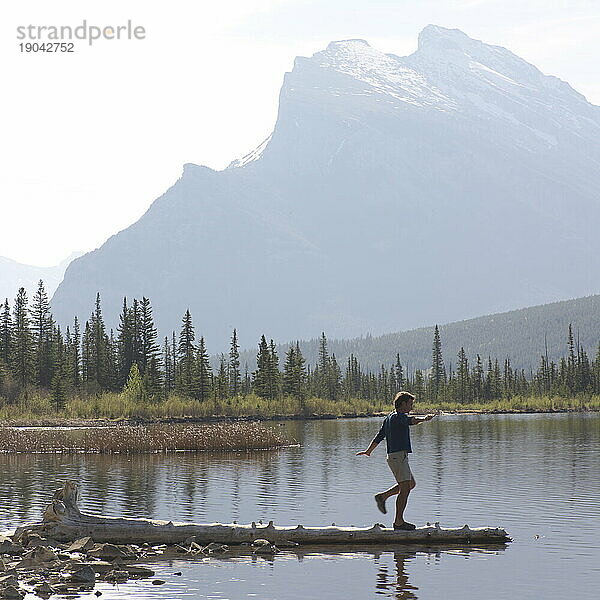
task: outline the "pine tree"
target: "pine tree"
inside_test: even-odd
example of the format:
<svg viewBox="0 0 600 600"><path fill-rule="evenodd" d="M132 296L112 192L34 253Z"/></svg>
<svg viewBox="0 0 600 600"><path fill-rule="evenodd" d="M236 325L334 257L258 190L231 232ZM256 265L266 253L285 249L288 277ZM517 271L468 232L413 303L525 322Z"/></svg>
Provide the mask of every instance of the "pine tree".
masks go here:
<svg viewBox="0 0 600 600"><path fill-rule="evenodd" d="M244 397L249 395L252 391L252 377L250 373L249 368L247 363L245 363L244 376L242 382L242 394Z"/></svg>
<svg viewBox="0 0 600 600"><path fill-rule="evenodd" d="M492 392L492 396L494 399L498 399L502 398L502 387L500 370L499 363L497 359L495 359L492 373L491 388Z"/></svg>
<svg viewBox="0 0 600 600"><path fill-rule="evenodd" d="M174 389L174 372L172 362L172 352L168 337L165 335L163 346L164 379L164 385L165 397L168 397Z"/></svg>
<svg viewBox="0 0 600 600"><path fill-rule="evenodd" d="M119 381L118 366L118 345L112 328L107 338L107 353L106 378L103 384L105 390L116 391L122 389Z"/></svg>
<svg viewBox="0 0 600 600"><path fill-rule="evenodd" d="M223 400L228 397L229 383L228 370L227 366L227 362L224 354L221 354L219 358L219 368L217 374L215 378L215 394L218 399Z"/></svg>
<svg viewBox="0 0 600 600"><path fill-rule="evenodd" d="M334 401L340 400L341 390L341 370L334 354L332 354L330 361L328 372L328 398Z"/></svg>
<svg viewBox="0 0 600 600"><path fill-rule="evenodd" d="M572 329L572 324L569 324L568 331L568 354L566 374L566 385L570 396L574 394L576 387L576 362L574 340Z"/></svg>
<svg viewBox="0 0 600 600"><path fill-rule="evenodd" d="M316 391L316 395L323 398L329 398L331 389L330 378L330 361L328 349L327 339L323 331L319 342L318 359L314 374Z"/></svg>
<svg viewBox="0 0 600 600"><path fill-rule="evenodd" d="M197 366L196 370L197 374L197 380L195 388L195 396L198 400L203 401L209 400L211 393L213 376L210 364L210 358L206 349L204 337L201 337L198 347L197 358Z"/></svg>
<svg viewBox="0 0 600 600"><path fill-rule="evenodd" d="M474 366L473 366L471 378L472 396L474 401L478 402L484 399L484 372L480 355L478 354L476 358L476 362Z"/></svg>
<svg viewBox="0 0 600 600"><path fill-rule="evenodd" d="M259 347L257 357L257 368L253 375L253 389L256 394L257 395L264 398L269 398L272 391L270 378L271 376L271 357L269 348L265 336L262 335L259 343Z"/></svg>
<svg viewBox="0 0 600 600"><path fill-rule="evenodd" d="M300 350L299 344L297 341L295 345L290 345L285 357L283 379L283 389L284 393L302 401L306 398L306 371L305 360Z"/></svg>
<svg viewBox="0 0 600 600"><path fill-rule="evenodd" d="M140 356L141 360L140 367L140 373L143 375L152 363L152 368L155 373L160 361L160 351L157 342L158 334L154 323L151 304L148 298L143 297L140 306Z"/></svg>
<svg viewBox="0 0 600 600"><path fill-rule="evenodd" d="M110 389L110 356L109 339L107 335L102 313L101 306L100 294L98 293L96 298L95 309L92 314L90 321L90 333L91 337L89 350L91 351L88 377L88 385L90 390L98 394L103 390Z"/></svg>
<svg viewBox="0 0 600 600"><path fill-rule="evenodd" d="M359 398L362 394L362 374L360 365L356 357L351 353L348 359L345 378L345 392L348 398Z"/></svg>
<svg viewBox="0 0 600 600"><path fill-rule="evenodd" d="M190 312L188 308L182 320L182 326L179 339L178 352L178 367L176 388L178 392L189 397L195 397L195 350L194 342L195 338L194 329Z"/></svg>
<svg viewBox="0 0 600 600"><path fill-rule="evenodd" d="M54 360L52 371L52 378L50 384L53 403L57 412L64 408L70 389L68 371L68 360L67 349L61 333L60 326L53 329L52 341L53 349L52 355Z"/></svg>
<svg viewBox="0 0 600 600"><path fill-rule="evenodd" d="M5 299L5 303L1 306L0 319L0 362L8 372L9 367L12 357L12 350L13 326L8 299Z"/></svg>
<svg viewBox="0 0 600 600"><path fill-rule="evenodd" d="M82 383L81 376L81 354L80 347L81 341L80 332L80 328L77 316L74 316L74 325L72 342L71 363L72 385L78 392L81 388Z"/></svg>
<svg viewBox="0 0 600 600"><path fill-rule="evenodd" d="M441 397L446 380L446 372L443 360L441 340L438 326L435 324L432 352L432 366L430 382L430 399L436 403Z"/></svg>
<svg viewBox="0 0 600 600"><path fill-rule="evenodd" d="M503 388L503 397L507 398L511 398L513 395L515 386L514 375L510 359L511 358L507 357L504 362L504 370L502 386Z"/></svg>
<svg viewBox="0 0 600 600"><path fill-rule="evenodd" d="M593 392L596 394L600 394L600 344L599 342L597 349L595 358L593 362Z"/></svg>
<svg viewBox="0 0 600 600"><path fill-rule="evenodd" d="M242 385L240 367L239 345L237 338L237 332L235 328L232 335L229 356L229 394L232 396L236 396L240 394Z"/></svg>
<svg viewBox="0 0 600 600"><path fill-rule="evenodd" d="M132 360L140 368L143 363L142 336L142 320L141 309L139 301L134 297L130 314L130 321L132 341Z"/></svg>
<svg viewBox="0 0 600 600"><path fill-rule="evenodd" d="M35 376L36 382L40 387L48 389L52 380L53 362L51 342L53 322L50 313L50 308L48 299L42 279L40 280L35 294L32 301L31 316L31 327L33 338L33 354L35 366Z"/></svg>
<svg viewBox="0 0 600 600"><path fill-rule="evenodd" d="M269 388L268 397L271 399L275 399L279 397L280 393L280 379L281 375L279 369L279 359L273 339L271 339L269 346L269 361L268 382Z"/></svg>
<svg viewBox="0 0 600 600"><path fill-rule="evenodd" d="M86 392L89 392L93 381L92 356L92 352L91 348L92 344L92 338L91 329L89 321L86 321L82 338L82 353L81 357L82 371L82 384Z"/></svg>
<svg viewBox="0 0 600 600"><path fill-rule="evenodd" d="M425 388L425 384L423 372L418 368L415 372L414 380L411 392L419 398L424 395Z"/></svg>
<svg viewBox="0 0 600 600"><path fill-rule="evenodd" d="M459 402L464 403L470 402L472 398L471 393L471 386L468 361L464 348L462 346L458 354L458 360L456 378L456 398Z"/></svg>
<svg viewBox="0 0 600 600"><path fill-rule="evenodd" d="M400 361L400 357L399 353L396 354L395 373L396 387L395 392L398 392L404 389L405 383L404 373L402 365Z"/></svg>
<svg viewBox="0 0 600 600"><path fill-rule="evenodd" d="M11 363L11 369L20 388L27 393L27 387L32 381L33 350L28 311L28 301L25 289L21 287L18 292L13 309L13 322L11 346L13 350Z"/></svg>
<svg viewBox="0 0 600 600"><path fill-rule="evenodd" d="M133 312L128 308L126 296L123 300L122 312L119 317L119 324L117 327L118 363L118 377L119 387L123 388L129 379L131 368L134 363L133 318Z"/></svg>

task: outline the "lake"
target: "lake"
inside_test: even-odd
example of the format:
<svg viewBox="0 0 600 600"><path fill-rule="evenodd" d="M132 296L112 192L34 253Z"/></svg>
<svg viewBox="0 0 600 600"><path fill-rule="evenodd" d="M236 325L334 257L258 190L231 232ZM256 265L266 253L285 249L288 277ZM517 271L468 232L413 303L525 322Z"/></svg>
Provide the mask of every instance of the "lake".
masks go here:
<svg viewBox="0 0 600 600"><path fill-rule="evenodd" d="M410 497L405 518L419 525L439 521L442 526L503 526L515 540L504 548L343 547L285 551L271 559L255 557L186 559L155 564L156 575L167 583L155 587L149 579L116 586L97 584L105 599L158 598L283 600L392 598L403 599L484 599L597 598L600 579L600 414L557 414L553 415L446 415L412 428L413 452L410 463L418 485ZM376 522L390 524L394 514L381 515L377 510L372 495L394 484L386 463L384 442L369 458L354 453L367 447L382 419L360 419L270 423L301 446L250 454L189 454L126 456L86 455L0 455L0 532L39 518L52 493L68 478L81 483L81 509L104 514L201 522L230 522L273 521L278 525L371 525ZM387 507L393 513L392 498Z"/></svg>

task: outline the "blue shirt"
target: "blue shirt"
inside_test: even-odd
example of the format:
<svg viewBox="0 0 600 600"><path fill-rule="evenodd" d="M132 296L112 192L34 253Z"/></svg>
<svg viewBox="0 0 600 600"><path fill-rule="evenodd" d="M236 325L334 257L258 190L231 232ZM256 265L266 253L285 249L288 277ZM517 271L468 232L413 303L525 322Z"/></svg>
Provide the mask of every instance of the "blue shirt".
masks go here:
<svg viewBox="0 0 600 600"><path fill-rule="evenodd" d="M387 445L387 454L403 450L407 452L412 452L410 438L409 424L411 426L411 419L407 414L403 413L391 412L384 420L380 430L372 442L379 443L385 438Z"/></svg>

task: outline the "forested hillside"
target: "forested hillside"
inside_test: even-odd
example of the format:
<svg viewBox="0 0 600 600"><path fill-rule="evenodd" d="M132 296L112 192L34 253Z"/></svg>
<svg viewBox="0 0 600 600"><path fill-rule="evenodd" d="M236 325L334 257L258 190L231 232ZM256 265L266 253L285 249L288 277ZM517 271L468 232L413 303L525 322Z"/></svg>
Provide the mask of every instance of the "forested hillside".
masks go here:
<svg viewBox="0 0 600 600"><path fill-rule="evenodd" d="M587 297L542 305L440 325L440 332L444 358L447 364L455 364L458 352L463 346L468 359L474 359L478 353L483 359L489 356L510 359L514 367L528 371L538 367L541 356L547 354L550 361L557 361L566 351L568 327L571 323L575 339L584 348L593 353L600 337L600 294ZM340 363L344 363L350 354L354 354L365 368L376 371L382 364L388 365L394 356L399 352L403 364L407 366L409 372L430 367L434 326L379 336L368 336L344 340L329 339L329 347ZM314 364L317 358L319 338L299 343L307 362ZM255 352L242 353L242 360L253 364Z"/></svg>

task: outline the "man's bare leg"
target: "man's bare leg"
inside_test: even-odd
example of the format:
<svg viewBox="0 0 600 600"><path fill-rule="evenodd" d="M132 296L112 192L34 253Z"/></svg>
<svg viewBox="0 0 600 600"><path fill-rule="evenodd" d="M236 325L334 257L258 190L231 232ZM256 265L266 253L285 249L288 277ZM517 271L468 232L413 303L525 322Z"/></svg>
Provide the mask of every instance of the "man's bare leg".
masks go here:
<svg viewBox="0 0 600 600"><path fill-rule="evenodd" d="M386 500L391 496L399 493L399 488L400 490L398 483L396 485L381 493L375 495L375 500L378 508L382 513L386 514L387 512L385 505Z"/></svg>
<svg viewBox="0 0 600 600"><path fill-rule="evenodd" d="M404 522L403 517L403 513L407 503L409 493L416 485L414 477L408 480L395 485L381 493L376 494L375 498L377 505L384 514L388 511L382 509L385 505L386 500L390 497L397 494L399 496L396 500L396 515L395 524L400 524Z"/></svg>
<svg viewBox="0 0 600 600"><path fill-rule="evenodd" d="M394 525L401 525L405 523L404 516L404 511L406 507L409 495L411 491L417 485L413 477L410 480L401 482L395 487L399 488L398 496L396 500L396 514L394 522Z"/></svg>

